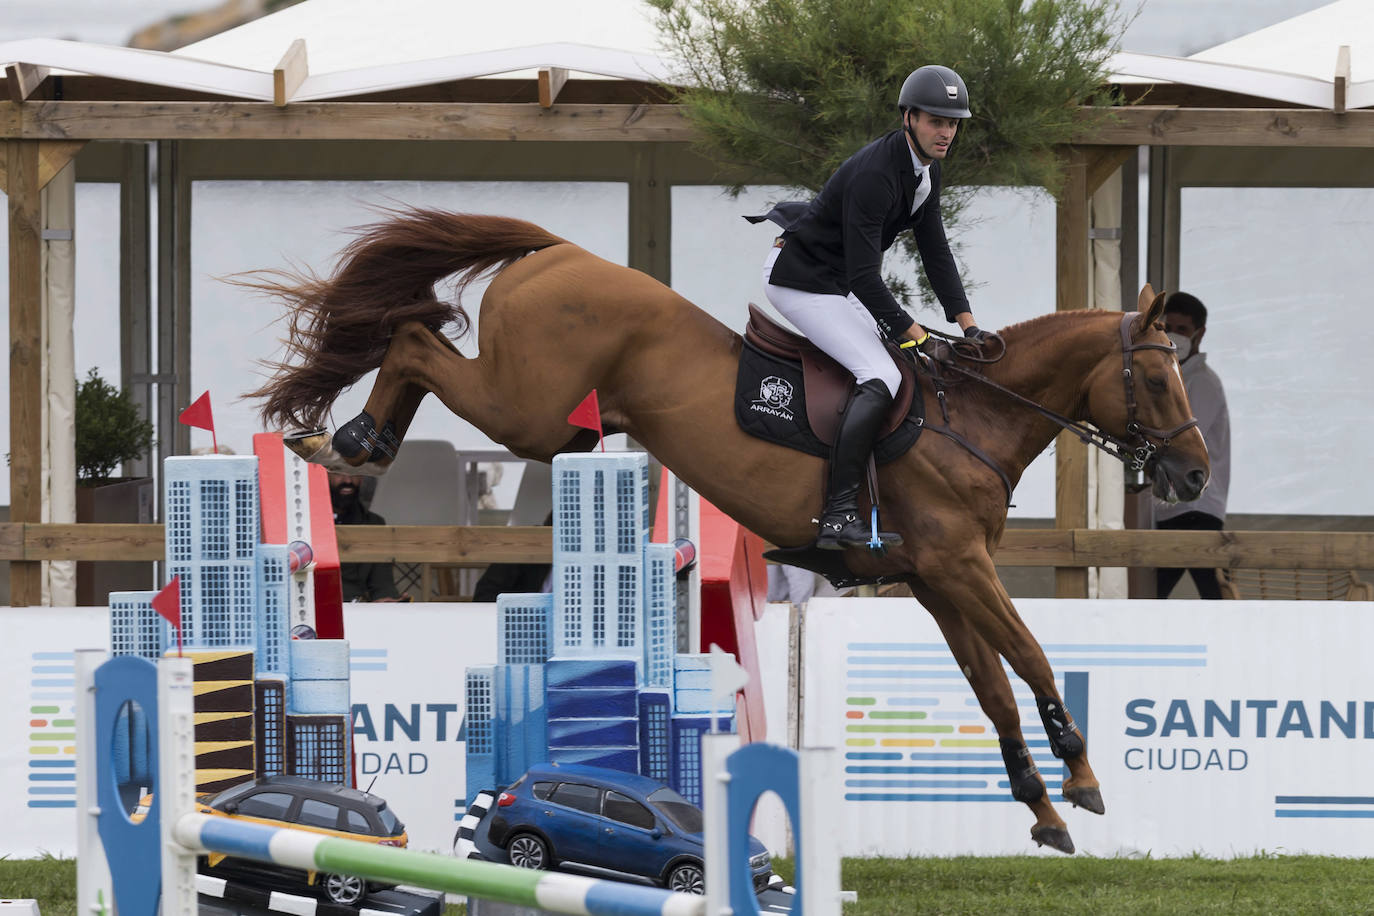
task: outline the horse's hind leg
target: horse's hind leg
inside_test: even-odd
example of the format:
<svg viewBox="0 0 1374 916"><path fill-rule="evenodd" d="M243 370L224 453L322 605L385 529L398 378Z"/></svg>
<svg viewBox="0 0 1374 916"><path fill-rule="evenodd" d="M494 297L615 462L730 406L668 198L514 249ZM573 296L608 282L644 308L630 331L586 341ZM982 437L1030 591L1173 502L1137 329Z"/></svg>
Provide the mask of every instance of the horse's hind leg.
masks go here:
<svg viewBox="0 0 1374 916"><path fill-rule="evenodd" d="M340 428L333 437L334 450L355 473L381 473L389 466L424 395L434 393L447 408L520 456L548 461L577 437L578 430L568 425L565 418L576 402L563 402L596 386L594 382L566 370L554 380L540 374L525 351L503 350L504 362L494 352L466 358L445 338L416 322L408 322L395 330L363 412Z"/></svg>
<svg viewBox="0 0 1374 916"><path fill-rule="evenodd" d="M998 734L1000 752L1009 776L1012 797L1028 806L1037 820L1030 833L1034 842L1067 853L1075 850L1066 825L1049 800L1045 785L1028 749L1021 730L1019 713L1011 686L1005 674L999 655L973 630L950 602L940 594L922 583L912 583L913 593L932 615L939 626L951 651L973 690L983 712L993 724Z"/></svg>
<svg viewBox="0 0 1374 916"><path fill-rule="evenodd" d="M1056 688L1052 669L1038 643L1020 618L997 576L990 555L980 551L969 555L932 557L919 570L926 584L943 594L990 647L1007 660L1015 672L1033 690L1042 721L1055 756L1063 758L1071 774L1062 787L1064 796L1071 803L1098 814L1104 813L1099 784L1088 761L1085 742Z"/></svg>
<svg viewBox="0 0 1374 916"><path fill-rule="evenodd" d="M414 368L425 361L445 358L457 360L464 359L448 340L416 322L396 329L362 412L344 424L330 437L326 431L308 432L286 437L286 445L302 457L332 469L367 475L382 475L391 464L423 398L430 392Z"/></svg>

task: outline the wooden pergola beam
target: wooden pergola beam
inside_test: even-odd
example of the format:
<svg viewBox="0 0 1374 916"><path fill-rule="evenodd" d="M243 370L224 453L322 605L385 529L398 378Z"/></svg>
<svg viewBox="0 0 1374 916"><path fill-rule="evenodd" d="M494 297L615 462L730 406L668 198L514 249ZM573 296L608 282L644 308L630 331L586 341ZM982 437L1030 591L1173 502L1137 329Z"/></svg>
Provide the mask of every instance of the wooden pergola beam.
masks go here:
<svg viewBox="0 0 1374 916"><path fill-rule="evenodd" d="M1124 164L1137 155L1139 148L1131 146L1119 147L1093 147L1086 153L1086 189L1089 197L1096 193L1103 183L1118 171Z"/></svg>
<svg viewBox="0 0 1374 916"><path fill-rule="evenodd" d="M46 187L53 177L61 171L76 155L86 145L86 141L45 141L39 143L38 180L39 189ZM0 191L5 191L7 187L7 168L6 157L0 157Z"/></svg>
<svg viewBox="0 0 1374 916"><path fill-rule="evenodd" d="M308 102L279 108L270 103L225 101L55 101L32 99L22 106L0 101L0 138L62 140L288 139L473 140L629 140L690 143L696 135L678 106L670 104L562 104L549 108L527 103L365 102ZM1342 113L1313 109L1190 109L1142 105L1114 108L1110 120L1072 138L1078 146L1137 146L1374 147L1374 110L1363 109Z"/></svg>
<svg viewBox="0 0 1374 916"><path fill-rule="evenodd" d="M540 107L547 109L551 108L569 77L569 71L565 68L550 67L538 69L538 94Z"/></svg>
<svg viewBox="0 0 1374 916"><path fill-rule="evenodd" d="M1065 176L1063 189L1057 202L1056 215L1056 311L1084 309L1089 305L1089 156L1082 148L1070 147L1060 151ZM1088 463L1087 446L1066 430L1056 438L1056 459L1055 524L1058 529L1080 529L1088 526ZM1055 570L1056 596L1062 598L1088 598L1088 574L1085 568L1063 567Z"/></svg>
<svg viewBox="0 0 1374 916"><path fill-rule="evenodd" d="M23 105L41 85L50 72L49 68L20 62L5 65L9 100L16 105Z"/></svg>
<svg viewBox="0 0 1374 916"><path fill-rule="evenodd" d="M679 106L668 104L564 104L548 109L535 104L490 103L308 102L279 108L270 103L226 102L30 102L22 107L0 102L0 137L30 139L143 140L321 139L589 141L619 141L690 142L695 136Z"/></svg>
<svg viewBox="0 0 1374 916"><path fill-rule="evenodd" d="M1216 568L1253 568L1358 570L1369 566L1374 556L1374 532L1184 531L1081 529L1008 529L994 555L997 565L1023 567L1069 567L1118 566ZM548 562L553 545L550 527L467 526L341 526L336 531L343 562L422 562L477 566L493 563ZM153 562L165 559L164 526L157 524L42 524L0 523L0 561L84 560Z"/></svg>
<svg viewBox="0 0 1374 916"><path fill-rule="evenodd" d="M1310 109L1269 109L1215 108L1192 109L1140 105L1113 109L1110 121L1075 137L1072 142L1077 145L1269 147L1334 147L1363 148L1374 147L1374 110L1362 109L1338 114L1330 110Z"/></svg>
<svg viewBox="0 0 1374 916"><path fill-rule="evenodd" d="M308 66L305 39L295 39L273 70L274 107L283 108L289 103L304 82L308 75Z"/></svg>
<svg viewBox="0 0 1374 916"><path fill-rule="evenodd" d="M40 143L12 139L5 143L9 244L10 519L14 522L40 522L42 506L42 484L41 463L44 402L42 388L42 205L39 175ZM24 561L10 564L10 605L15 606L39 605L42 600L42 571L40 562Z"/></svg>
<svg viewBox="0 0 1374 916"><path fill-rule="evenodd" d="M1337 114L1344 114L1346 110L1346 96L1351 77L1351 54L1349 45L1343 45L1338 48L1337 59L1333 81L1333 111Z"/></svg>

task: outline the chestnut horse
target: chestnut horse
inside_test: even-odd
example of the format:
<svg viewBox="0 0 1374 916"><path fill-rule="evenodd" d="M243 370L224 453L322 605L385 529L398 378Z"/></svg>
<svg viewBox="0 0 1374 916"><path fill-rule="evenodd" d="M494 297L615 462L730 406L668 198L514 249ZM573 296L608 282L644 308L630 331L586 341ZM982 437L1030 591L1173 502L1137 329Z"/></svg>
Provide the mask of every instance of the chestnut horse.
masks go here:
<svg viewBox="0 0 1374 916"><path fill-rule="evenodd" d="M272 380L256 393L269 426L316 430L336 396L373 368L380 368L363 414L340 429L331 442L320 432L298 435L294 445L310 459L379 474L391 462L422 399L432 392L452 411L521 457L550 461L560 452L593 448L596 433L569 426L568 413L595 388L607 431L625 431L707 500L768 541L784 547L811 544L822 503L822 460L745 434L736 424L733 401L742 337L646 274L608 262L528 222L500 217L408 209L368 228L346 249L334 274L326 279L270 271L244 283L281 297L291 308L287 354ZM992 558L1005 526L1008 494L998 466L1012 485L1060 429L1050 414L1093 423L1121 451L1130 445L1153 476L1154 492L1166 498L1195 499L1209 475L1206 448L1194 425L1172 347L1158 323L1164 302L1145 290L1140 315L1091 310L1052 314L1004 329L1005 358L977 370L991 385L969 381L952 393L950 426L985 454L983 460L949 437L926 434L907 453L879 470L885 525L904 538L883 556L853 548L842 555L855 577L903 579L935 619L999 738L1014 796L1036 816L1031 839L1069 853L1074 847L1027 749L1003 658L1034 692L1053 753L1067 761L1063 798L1100 815L1104 806L1082 737L1058 694L1051 666L1000 583ZM440 329L468 320L459 305L436 301L435 283L455 274L460 286L485 272L495 274L481 304L477 357L463 357Z"/></svg>

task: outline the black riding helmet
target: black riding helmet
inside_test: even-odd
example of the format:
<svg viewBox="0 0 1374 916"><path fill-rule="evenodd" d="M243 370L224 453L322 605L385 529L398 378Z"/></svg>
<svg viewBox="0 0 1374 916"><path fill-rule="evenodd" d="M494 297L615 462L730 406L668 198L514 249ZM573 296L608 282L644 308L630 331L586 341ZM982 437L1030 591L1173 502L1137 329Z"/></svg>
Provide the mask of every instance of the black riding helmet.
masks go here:
<svg viewBox="0 0 1374 916"><path fill-rule="evenodd" d="M963 119L971 117L968 92L963 80L952 69L937 65L926 65L915 70L905 80L900 91L898 103L900 110L917 109L926 111L937 116Z"/></svg>

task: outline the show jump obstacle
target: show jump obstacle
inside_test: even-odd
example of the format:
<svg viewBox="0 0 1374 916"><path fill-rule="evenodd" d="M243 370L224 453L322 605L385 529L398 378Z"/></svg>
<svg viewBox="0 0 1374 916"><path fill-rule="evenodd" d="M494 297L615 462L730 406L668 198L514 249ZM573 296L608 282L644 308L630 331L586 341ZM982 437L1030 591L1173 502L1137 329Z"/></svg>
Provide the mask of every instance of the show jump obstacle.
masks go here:
<svg viewBox="0 0 1374 916"><path fill-rule="evenodd" d="M197 912L196 855L214 852L323 873L342 874L581 916L695 916L760 913L748 865L748 825L758 798L771 790L781 798L792 820L798 850L793 913L839 916L838 855L819 788L834 784L834 754L827 750L794 751L760 743L735 749L736 736L716 735L705 741L707 897L700 897L634 885L381 846L199 814L194 810L193 673L190 658L164 658L155 665L139 657L106 658L103 650L78 651L78 690L85 720L94 726L81 734L95 744L78 747L78 791L84 800L78 822L78 886L96 897L81 902L96 911L112 897L123 916L156 916L161 898L163 916L192 916ZM145 708L158 761L151 806L140 824L131 822L120 801L109 739L119 712L130 700ZM109 885L100 880L107 863Z"/></svg>
<svg viewBox="0 0 1374 916"><path fill-rule="evenodd" d="M834 808L821 795L838 784L833 750L793 751L756 742L739 749L738 735L702 736L702 784L704 791L707 896L698 897L647 887L382 846L199 814L193 802L197 787L193 662L191 658L161 657L156 664L146 658L87 650L77 652L78 708L78 899L82 912L107 912L111 900L125 916L156 916L160 901L163 916L188 916L198 911L196 856L213 852L325 874L351 875L378 882L416 886L555 913L633 916L652 914L743 916L760 911L749 868L748 826L758 799L770 790L780 797L792 822L798 860L792 912L839 916L837 829L826 823ZM140 719L148 723L153 803L139 824L130 820L120 794L117 722L131 717L130 702L141 708ZM264 495L264 533L278 493L316 496L327 506L327 495L272 462L281 449L279 440L257 448ZM298 511L280 511L272 534L278 542L313 541L317 562L323 546L327 568L338 569L326 517L318 526L300 501ZM342 637L342 618L327 601L322 607L304 576L290 595L293 624L308 616L321 633Z"/></svg>

